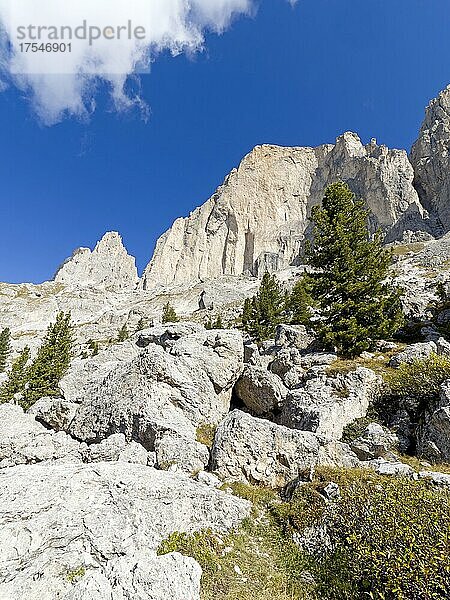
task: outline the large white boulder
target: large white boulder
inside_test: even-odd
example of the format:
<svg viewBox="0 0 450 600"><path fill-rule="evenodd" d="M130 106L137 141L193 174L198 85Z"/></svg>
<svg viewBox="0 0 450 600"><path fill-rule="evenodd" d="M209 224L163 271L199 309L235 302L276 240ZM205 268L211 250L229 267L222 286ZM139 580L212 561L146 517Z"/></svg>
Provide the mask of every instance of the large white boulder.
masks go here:
<svg viewBox="0 0 450 600"><path fill-rule="evenodd" d="M117 462L84 465L48 463L7 468L0 471L0 598L19 600L53 600L57 598L84 600L131 598L138 600L165 600L170 597L179 600L199 600L200 568L193 560L176 554L158 557L156 551L162 541L173 532L192 532L208 528L222 532L235 526L249 513L249 503L180 475L155 470L148 467Z"/></svg>
<svg viewBox="0 0 450 600"><path fill-rule="evenodd" d="M318 377L308 380L303 388L291 391L284 404L280 419L282 425L300 430L311 431L325 438L329 441L337 441L341 439L345 427L357 419L365 416L371 401L379 389L381 380L373 371L359 366L354 372L335 378Z"/></svg>
<svg viewBox="0 0 450 600"><path fill-rule="evenodd" d="M282 487L297 477L304 471L310 469L316 464L319 450L319 443L317 438L312 432L301 432L281 426L266 420L255 418L236 409L228 415L217 430L212 451L212 468L220 476L226 480L265 485L273 487Z"/></svg>

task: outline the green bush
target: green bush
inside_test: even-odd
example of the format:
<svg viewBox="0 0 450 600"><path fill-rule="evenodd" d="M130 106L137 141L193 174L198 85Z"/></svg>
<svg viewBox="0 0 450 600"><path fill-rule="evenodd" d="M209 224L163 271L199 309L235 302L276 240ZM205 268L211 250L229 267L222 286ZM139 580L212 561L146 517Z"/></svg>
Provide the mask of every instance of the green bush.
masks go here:
<svg viewBox="0 0 450 600"><path fill-rule="evenodd" d="M179 318L175 310L169 302L164 305L163 309L162 318L162 322L163 324L179 322Z"/></svg>
<svg viewBox="0 0 450 600"><path fill-rule="evenodd" d="M292 502L277 510L277 516L286 527L301 534L305 528L320 522L325 523L330 542L330 550L324 554L319 547L316 555L311 555L310 567L316 582L316 597L325 600L357 600L363 598L386 600L428 600L449 598L450 592L450 493L433 489L426 483L403 479L385 478L363 471L334 471L325 473L324 482L315 483L315 490L308 486L299 489ZM316 489L330 480L338 482L341 492L341 500L324 508Z"/></svg>
<svg viewBox="0 0 450 600"><path fill-rule="evenodd" d="M391 410L401 408L406 409L418 419L425 410L432 409L439 398L439 389L443 382L450 378L450 358L448 357L431 354L428 358L417 360L409 364L403 363L396 369L386 374L385 379L387 386L384 401L385 409Z"/></svg>

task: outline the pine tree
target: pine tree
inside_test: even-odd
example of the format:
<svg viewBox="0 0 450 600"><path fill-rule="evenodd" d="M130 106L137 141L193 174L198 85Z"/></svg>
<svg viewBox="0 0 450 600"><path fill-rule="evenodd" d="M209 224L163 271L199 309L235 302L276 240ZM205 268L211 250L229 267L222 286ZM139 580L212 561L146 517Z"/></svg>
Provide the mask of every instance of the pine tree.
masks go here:
<svg viewBox="0 0 450 600"><path fill-rule="evenodd" d="M9 356L11 351L11 346L10 341L11 337L9 328L4 328L0 333L0 372L4 372L7 362Z"/></svg>
<svg viewBox="0 0 450 600"><path fill-rule="evenodd" d="M169 302L165 304L163 308L162 321L163 324L170 323L174 323L179 322L179 318L176 313L174 309Z"/></svg>
<svg viewBox="0 0 450 600"><path fill-rule="evenodd" d="M321 206L313 208L314 234L313 245L307 250L308 262L313 269L312 273L305 275L304 283L317 303L320 318L317 323L317 330L321 339L326 346L335 348L342 355L351 357L371 348L374 341L391 335L401 326L403 319L400 300L401 292L388 281L388 272L393 256L382 246L382 235L378 231L371 239L367 225L368 213L363 202L357 200L346 184L339 182L328 186Z"/></svg>
<svg viewBox="0 0 450 600"><path fill-rule="evenodd" d="M310 287L305 277L302 277L297 281L287 299L286 305L289 316L289 322L292 324L307 325L307 326L311 325L311 307L315 304L310 293Z"/></svg>
<svg viewBox="0 0 450 600"><path fill-rule="evenodd" d="M69 368L73 350L73 336L70 313L59 312L55 323L50 325L43 342L27 373L27 383L24 395L23 405L26 410L42 397L59 397L59 382Z"/></svg>
<svg viewBox="0 0 450 600"><path fill-rule="evenodd" d="M23 393L27 379L27 364L30 358L30 351L28 347L25 347L22 351L17 359L13 363L9 372L7 380L0 386L0 403L11 402L17 393Z"/></svg>
<svg viewBox="0 0 450 600"><path fill-rule="evenodd" d="M254 337L257 341L261 341L272 338L275 333L276 326L282 322L285 315L286 301L286 297L274 276L268 273L265 273L262 280L259 291L253 299L246 299L243 310L242 319L243 328Z"/></svg>
<svg viewBox="0 0 450 600"><path fill-rule="evenodd" d="M123 342L129 339L129 334L126 323L119 329L118 333L118 337L117 338L118 342Z"/></svg>

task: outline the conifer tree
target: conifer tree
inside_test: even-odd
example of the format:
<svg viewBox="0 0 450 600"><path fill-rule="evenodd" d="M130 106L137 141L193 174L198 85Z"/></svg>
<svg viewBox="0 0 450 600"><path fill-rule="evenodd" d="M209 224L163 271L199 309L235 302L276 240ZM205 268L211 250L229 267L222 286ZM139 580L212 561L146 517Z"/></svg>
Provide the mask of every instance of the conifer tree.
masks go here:
<svg viewBox="0 0 450 600"><path fill-rule="evenodd" d="M11 347L10 340L11 337L9 328L4 328L0 333L0 373L4 371L6 367L7 361L11 351Z"/></svg>
<svg viewBox="0 0 450 600"><path fill-rule="evenodd" d="M27 364L30 358L30 351L28 347L25 347L17 358L13 363L9 372L7 380L0 386L0 403L11 402L16 394L24 391L27 378Z"/></svg>
<svg viewBox="0 0 450 600"><path fill-rule="evenodd" d="M69 368L73 350L73 336L70 313L59 312L55 323L49 326L42 345L39 349L36 357L29 368L27 375L27 382L24 394L24 408L30 408L40 397L58 397L59 393L58 383Z"/></svg>
<svg viewBox="0 0 450 600"><path fill-rule="evenodd" d="M374 341L391 335L404 323L400 300L401 292L388 281L388 271L393 255L382 246L382 236L379 231L371 238L367 225L368 212L362 201L356 200L354 195L345 183L339 182L328 186L321 207L314 207L312 215L314 226L314 242L307 252L309 265L314 269L304 277L304 283L317 303L319 316L316 329L325 346L337 349L340 354L351 357L371 348Z"/></svg>
<svg viewBox="0 0 450 600"><path fill-rule="evenodd" d="M179 318L176 313L174 309L169 302L165 304L163 308L162 321L163 324L170 323L174 323L179 322Z"/></svg>
<svg viewBox="0 0 450 600"><path fill-rule="evenodd" d="M129 334L128 329L126 324L125 324L119 329L118 334L118 342L123 342L129 339Z"/></svg>
<svg viewBox="0 0 450 600"><path fill-rule="evenodd" d="M302 277L297 281L287 299L286 303L289 316L289 321L291 324L311 326L311 307L315 304L310 293L310 287L305 277Z"/></svg>
<svg viewBox="0 0 450 600"><path fill-rule="evenodd" d="M282 322L285 315L286 299L280 285L272 274L265 273L262 280L258 293L251 299L246 299L243 310L242 319L243 328L254 337L257 341L261 341L272 338L275 333L276 326Z"/></svg>

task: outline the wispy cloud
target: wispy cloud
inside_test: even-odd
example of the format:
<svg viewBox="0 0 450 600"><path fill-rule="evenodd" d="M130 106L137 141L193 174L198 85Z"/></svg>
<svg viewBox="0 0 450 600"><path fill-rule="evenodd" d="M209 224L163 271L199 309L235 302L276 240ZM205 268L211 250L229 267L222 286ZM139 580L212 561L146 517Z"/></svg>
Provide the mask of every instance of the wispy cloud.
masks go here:
<svg viewBox="0 0 450 600"><path fill-rule="evenodd" d="M140 71L149 70L151 64L161 52L168 51L174 55L201 51L204 47L206 31L222 33L228 29L235 17L251 15L254 8L252 0L0 0L0 24L4 32L0 39L0 91L7 82L18 87L27 94L38 117L46 124L54 124L69 115L87 119L95 109L95 99L99 85L107 84L115 108L120 111L137 105L145 114L146 106L138 92L133 95L126 91L128 79ZM56 43L55 32L46 31L45 26L65 26L73 29L85 22L89 26L118 28L132 22L133 27L143 27L146 36L126 38L110 40L103 36L93 41L72 39L70 52L25 51L21 44L35 41L29 35L28 25L43 27L38 43ZM20 26L25 27L25 40L17 34ZM69 41L67 28L64 41Z"/></svg>

